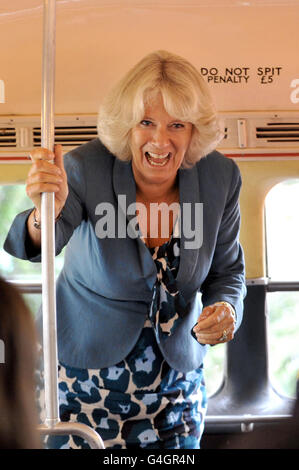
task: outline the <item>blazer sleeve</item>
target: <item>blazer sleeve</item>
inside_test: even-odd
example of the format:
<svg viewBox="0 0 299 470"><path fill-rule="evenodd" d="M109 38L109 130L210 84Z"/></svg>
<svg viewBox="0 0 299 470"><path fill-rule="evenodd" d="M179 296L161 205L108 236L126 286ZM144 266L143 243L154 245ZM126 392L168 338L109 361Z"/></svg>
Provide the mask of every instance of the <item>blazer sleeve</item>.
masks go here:
<svg viewBox="0 0 299 470"><path fill-rule="evenodd" d="M242 248L239 242L240 219L239 196L242 182L240 172L238 167L231 159L232 167L232 175L230 187L218 232L217 240L211 265L208 275L201 287L202 297L202 302L204 307L212 304L218 301L227 301L234 307L237 319L236 325L236 329L240 326L243 314L243 300L246 294L245 274L244 257Z"/></svg>
<svg viewBox="0 0 299 470"><path fill-rule="evenodd" d="M86 189L84 173L80 159L73 155L67 154L64 158L65 169L67 174L69 193L64 207L61 213L61 217L55 224L55 250L57 256L71 237L75 229L81 222L85 216L86 211L84 202ZM34 247L31 243L27 228L27 221L33 209L33 207L17 215L12 224L4 243L4 249L11 255L21 259L37 262L41 262L41 250Z"/></svg>

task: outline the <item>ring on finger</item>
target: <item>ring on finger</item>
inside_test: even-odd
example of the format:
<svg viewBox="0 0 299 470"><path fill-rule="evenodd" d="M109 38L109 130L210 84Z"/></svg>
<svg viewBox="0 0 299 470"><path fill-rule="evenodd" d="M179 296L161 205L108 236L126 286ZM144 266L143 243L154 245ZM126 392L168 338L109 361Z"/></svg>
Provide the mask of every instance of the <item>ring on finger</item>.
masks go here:
<svg viewBox="0 0 299 470"><path fill-rule="evenodd" d="M224 329L221 337L219 340L220 341L226 341L227 339L227 331L228 330Z"/></svg>

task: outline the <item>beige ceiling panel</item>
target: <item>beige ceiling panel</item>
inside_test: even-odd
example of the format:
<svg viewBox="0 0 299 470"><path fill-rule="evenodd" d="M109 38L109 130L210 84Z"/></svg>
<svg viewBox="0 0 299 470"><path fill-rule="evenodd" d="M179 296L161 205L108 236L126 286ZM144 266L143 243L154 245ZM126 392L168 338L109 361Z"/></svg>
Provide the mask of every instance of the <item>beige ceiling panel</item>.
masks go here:
<svg viewBox="0 0 299 470"><path fill-rule="evenodd" d="M219 111L258 110L299 110L299 70L297 46L299 42L299 1L244 1L222 0L208 1L188 0L184 2L176 0L118 0L62 0L57 3L56 113L96 113L101 99L112 85L145 54L157 49L166 49L185 57L202 70L213 91ZM40 114L42 34L42 0L12 0L0 6L0 79L5 83L5 103L0 103L0 115Z"/></svg>

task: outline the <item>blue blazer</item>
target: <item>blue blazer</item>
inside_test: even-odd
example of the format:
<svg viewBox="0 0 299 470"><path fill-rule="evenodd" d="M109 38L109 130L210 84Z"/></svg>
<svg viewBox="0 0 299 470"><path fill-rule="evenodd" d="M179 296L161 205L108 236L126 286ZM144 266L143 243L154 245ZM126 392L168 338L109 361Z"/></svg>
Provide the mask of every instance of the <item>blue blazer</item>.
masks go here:
<svg viewBox="0 0 299 470"><path fill-rule="evenodd" d="M135 239L131 237L99 238L96 233L96 225L100 218L97 207L101 203L108 203L118 211L118 195L126 196L126 206L136 201L136 189L131 163L121 161L113 156L96 138L65 155L65 168L68 176L69 194L61 217L56 223L56 255L67 243L64 266L57 281L57 309L58 355L60 361L67 365L82 368L100 368L114 365L124 359L136 344L150 308L157 271L149 250L139 236ZM180 206L187 202L195 208L195 203L203 203L202 244L199 248L189 248L185 230L181 229L179 270L177 276L177 285L188 304L188 313L173 334L165 339L161 338L159 346L170 367L183 372L194 370L201 365L208 346L201 346L191 335L191 330L200 315L202 308L217 301L227 301L234 306L237 317L237 329L241 323L245 290L243 253L238 239L240 220L239 208L240 172L235 162L215 151L201 159L192 169L178 169ZM4 244L5 250L13 256L39 263L42 255L31 247L26 227L26 223L32 208L16 216ZM120 210L116 226L116 232L121 219L129 223L131 216Z"/></svg>

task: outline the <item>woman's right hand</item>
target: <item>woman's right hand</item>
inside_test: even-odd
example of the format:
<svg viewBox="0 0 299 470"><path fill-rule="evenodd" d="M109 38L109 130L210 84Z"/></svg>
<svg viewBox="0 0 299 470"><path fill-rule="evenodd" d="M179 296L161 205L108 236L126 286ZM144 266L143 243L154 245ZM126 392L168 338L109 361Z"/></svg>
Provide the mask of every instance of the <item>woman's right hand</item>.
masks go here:
<svg viewBox="0 0 299 470"><path fill-rule="evenodd" d="M64 167L62 148L62 145L56 145L54 149L54 153L44 148L38 148L33 150L30 154L33 163L29 171L26 183L26 193L33 203L38 212L37 217L40 221L41 205L41 193L46 192L55 192L55 219L58 217L65 204L68 194L67 176Z"/></svg>

